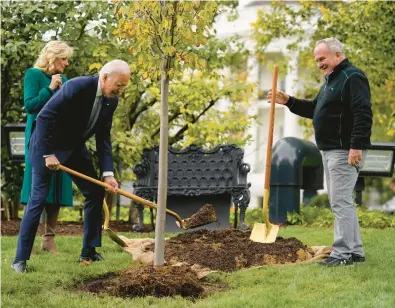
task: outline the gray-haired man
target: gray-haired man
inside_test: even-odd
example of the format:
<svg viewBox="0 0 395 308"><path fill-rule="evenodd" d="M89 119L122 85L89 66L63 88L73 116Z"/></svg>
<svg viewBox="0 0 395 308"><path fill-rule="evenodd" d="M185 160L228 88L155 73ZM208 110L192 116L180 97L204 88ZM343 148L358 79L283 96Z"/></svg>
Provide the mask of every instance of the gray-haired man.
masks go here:
<svg viewBox="0 0 395 308"><path fill-rule="evenodd" d="M91 157L84 143L95 134L97 152L101 173L106 183L113 187L114 192L118 185L113 173L113 165L110 135L113 114L118 104L118 95L122 93L130 78L130 68L126 62L119 60L113 60L102 67L99 76L84 76L71 79L51 98L38 114L36 121L36 125L29 142L29 159L32 164L32 188L30 197L21 223L15 259L11 267L18 273L23 274L26 270L26 261L29 260L41 213L49 190L52 170L57 170L60 163L91 177L98 178L93 166ZM82 264L88 264L93 261L102 261L102 256L94 249L101 246L102 205L104 194L104 188L72 175L73 180L85 198L84 209L84 234L81 253L79 260Z"/></svg>
<svg viewBox="0 0 395 308"><path fill-rule="evenodd" d="M362 243L357 215L353 200L353 192L358 176L359 170L363 165L366 154L364 150L370 146L370 140L372 124L372 113L370 99L370 91L368 79L363 72L351 64L344 54L343 44L335 38L327 38L317 42L314 51L314 57L320 70L322 70L325 77L325 82L314 100L297 99L281 91L277 92L277 103L286 105L290 111L300 116L313 119L316 143L323 154L323 161L331 207L335 217L333 250L329 258L319 264L327 266L350 265L354 262L365 262L365 255L362 247ZM273 95L270 90L268 96L269 101Z"/></svg>

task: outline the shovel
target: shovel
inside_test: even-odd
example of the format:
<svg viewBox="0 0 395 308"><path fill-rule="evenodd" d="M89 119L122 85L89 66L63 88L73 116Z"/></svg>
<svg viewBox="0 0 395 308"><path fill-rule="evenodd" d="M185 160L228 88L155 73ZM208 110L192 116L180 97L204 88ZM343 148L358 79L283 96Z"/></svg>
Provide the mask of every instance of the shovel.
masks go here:
<svg viewBox="0 0 395 308"><path fill-rule="evenodd" d="M259 223L255 223L249 239L255 242L268 243L274 243L276 239L279 230L279 226L271 224L269 220L269 206L270 184L272 153L273 133L274 119L276 99L277 85L278 71L278 66L274 65L273 77L272 86L272 97L270 111L269 123L268 140L266 157L265 180L264 192L263 213L264 224Z"/></svg>
<svg viewBox="0 0 395 308"><path fill-rule="evenodd" d="M109 228L109 225L110 215L107 203L105 197L103 200L104 218L105 216L103 228L104 230L111 239L117 244L122 247L127 247L128 245L113 231Z"/></svg>
<svg viewBox="0 0 395 308"><path fill-rule="evenodd" d="M166 212L176 218L176 223L180 228L185 229L189 229L194 228L218 221L214 208L206 205L202 208L190 218L183 219L176 213L170 210L166 209ZM62 165L58 165L58 169L59 169L75 176L79 177L103 187L107 189L113 189L113 187L108 184L85 175ZM125 191L118 188L117 187L116 192L117 193L135 201L154 209L159 208L156 204L152 202Z"/></svg>

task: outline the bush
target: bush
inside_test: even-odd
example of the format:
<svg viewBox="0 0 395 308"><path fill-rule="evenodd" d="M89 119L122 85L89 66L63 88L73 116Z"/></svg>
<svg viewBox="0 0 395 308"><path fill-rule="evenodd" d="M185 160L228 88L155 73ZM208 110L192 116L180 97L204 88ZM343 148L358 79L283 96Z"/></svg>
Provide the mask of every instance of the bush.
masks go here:
<svg viewBox="0 0 395 308"><path fill-rule="evenodd" d="M287 213L287 222L291 225L296 225L318 227L332 227L334 222L334 217L332 212L329 208L313 206L305 206L301 205L300 213L292 212L294 213ZM360 227L367 228L377 228L382 229L384 228L395 227L395 216L381 211L369 211L363 208L357 207L357 211ZM263 223L262 208L256 208L252 209L247 209L245 219L245 223L252 228L255 223ZM321 202L326 199L323 197L316 202ZM231 217L231 221L233 221L233 217L232 212Z"/></svg>
<svg viewBox="0 0 395 308"><path fill-rule="evenodd" d="M287 212L287 220L289 224L294 225L312 226L321 227L328 227L333 225L334 219L333 214L330 209L326 208L315 207L309 206L307 207L301 206L300 213L293 212L291 213Z"/></svg>
<svg viewBox="0 0 395 308"><path fill-rule="evenodd" d="M309 204L309 207L313 207L326 208L330 209L330 204L328 196L328 194L322 194L318 195L313 198L312 199Z"/></svg>
<svg viewBox="0 0 395 308"><path fill-rule="evenodd" d="M294 225L313 226L320 227L329 226L333 225L334 221L333 213L329 209L325 208L313 207L304 207L302 206L299 214L294 212L287 214L287 219L288 223ZM365 209L357 207L358 218L360 226L366 228L382 228L395 227L395 215L387 214L381 211L368 211Z"/></svg>

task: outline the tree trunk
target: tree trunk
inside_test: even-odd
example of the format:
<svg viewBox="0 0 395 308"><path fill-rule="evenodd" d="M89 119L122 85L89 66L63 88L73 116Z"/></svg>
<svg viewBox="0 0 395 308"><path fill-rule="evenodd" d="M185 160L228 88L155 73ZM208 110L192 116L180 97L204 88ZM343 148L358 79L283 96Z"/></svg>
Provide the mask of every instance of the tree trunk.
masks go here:
<svg viewBox="0 0 395 308"><path fill-rule="evenodd" d="M5 197L4 199L2 195L1 197L1 221L7 221L8 219L8 213L7 204L5 200Z"/></svg>
<svg viewBox="0 0 395 308"><path fill-rule="evenodd" d="M19 218L19 210L21 206L19 202L20 201L9 201L9 214L10 220L18 220Z"/></svg>
<svg viewBox="0 0 395 308"><path fill-rule="evenodd" d="M164 240L166 216L167 197L168 153L168 93L169 81L167 73L168 62L168 58L164 56L163 58L161 72L161 100L160 123L160 136L158 178L158 193L157 200L158 208L156 217L155 238L155 246L154 265L164 265Z"/></svg>

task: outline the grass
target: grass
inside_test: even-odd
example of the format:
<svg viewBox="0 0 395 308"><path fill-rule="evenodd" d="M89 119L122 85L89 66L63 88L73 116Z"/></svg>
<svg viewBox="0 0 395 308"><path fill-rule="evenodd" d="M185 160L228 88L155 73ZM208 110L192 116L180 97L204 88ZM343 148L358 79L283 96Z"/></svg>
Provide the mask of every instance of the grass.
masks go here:
<svg viewBox="0 0 395 308"><path fill-rule="evenodd" d="M110 272L125 269L136 264L131 260L131 256L120 249L107 236L103 237L103 246L100 250L105 258L104 262L97 262L87 267L80 267L76 262L81 246L82 237L57 236L56 241L61 254L54 256L39 251L39 239L35 244L36 253L28 263L32 271L23 276L15 274L10 268L16 246L17 237L2 237L1 242L2 249L1 262L1 303L3 307L139 307L199 307L203 308L212 307L324 307L395 307L395 264L394 249L395 229L363 229L362 234L368 261L351 267L323 268L316 264L288 265L277 267L265 267L240 271L232 273L215 273L208 277L213 280L219 279L229 284L230 288L227 292L216 293L206 298L193 302L180 297L170 298L158 298L152 297L129 299L123 299L77 292L72 287L75 283ZM331 245L333 233L331 228L310 228L293 226L281 229L280 236L288 237L295 236L307 245ZM126 237L139 236L135 234L123 233Z"/></svg>

